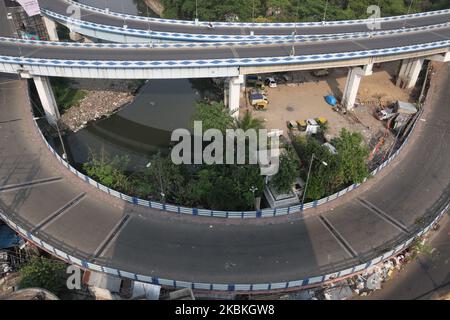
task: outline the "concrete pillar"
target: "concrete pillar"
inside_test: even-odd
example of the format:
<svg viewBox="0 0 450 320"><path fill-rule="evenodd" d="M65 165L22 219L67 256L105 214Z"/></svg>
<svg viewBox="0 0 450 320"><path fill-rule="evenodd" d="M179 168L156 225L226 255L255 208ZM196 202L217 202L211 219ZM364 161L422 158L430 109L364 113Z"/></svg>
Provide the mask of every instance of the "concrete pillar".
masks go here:
<svg viewBox="0 0 450 320"><path fill-rule="evenodd" d="M450 52L445 52L447 53L439 54L427 57L426 59L439 62L450 62Z"/></svg>
<svg viewBox="0 0 450 320"><path fill-rule="evenodd" d="M51 85L48 77L33 76L33 78L38 94L46 116L47 120L50 124L54 125L60 117L60 115Z"/></svg>
<svg viewBox="0 0 450 320"><path fill-rule="evenodd" d="M396 85L404 89L411 89L415 87L417 81L425 59L423 58L416 58L412 59L406 59L402 61L399 73L397 79Z"/></svg>
<svg viewBox="0 0 450 320"><path fill-rule="evenodd" d="M355 67L350 69L348 75L347 80L344 91L342 101L343 106L348 110L353 109L357 96L359 88L360 83L363 77L366 76L371 75L373 66L374 65L370 64L363 67L363 68L359 67Z"/></svg>
<svg viewBox="0 0 450 320"><path fill-rule="evenodd" d="M244 76L240 75L241 76L230 78L228 84L228 105L230 112L230 113L234 118L238 118L239 116L240 101L241 93L241 85L244 84Z"/></svg>
<svg viewBox="0 0 450 320"><path fill-rule="evenodd" d="M48 18L46 17L44 17L42 18L46 27L50 42L51 41L59 41L59 38L57 32L56 23Z"/></svg>
<svg viewBox="0 0 450 320"><path fill-rule="evenodd" d="M70 31L69 36L70 39L75 42L80 42L83 38L84 37L80 34L76 32Z"/></svg>

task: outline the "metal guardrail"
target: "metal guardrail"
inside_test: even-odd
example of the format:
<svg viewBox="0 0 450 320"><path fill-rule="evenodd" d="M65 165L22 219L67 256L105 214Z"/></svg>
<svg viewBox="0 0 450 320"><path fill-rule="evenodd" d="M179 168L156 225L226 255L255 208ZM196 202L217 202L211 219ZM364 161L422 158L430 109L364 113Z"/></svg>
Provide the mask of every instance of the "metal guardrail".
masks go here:
<svg viewBox="0 0 450 320"><path fill-rule="evenodd" d="M352 25L359 24L366 24L376 22L402 21L408 19L439 15L450 13L450 9L445 9L443 10L426 12L404 15L387 17L350 20L310 22L270 23L238 22L212 22L216 27L253 28L284 28L307 27L330 26ZM64 0L68 3L81 8L106 15L127 20L132 20L158 23L163 24L194 26L201 26L208 27L210 22L205 22L199 21L168 19L138 16L109 11L101 8L91 6L70 0Z"/></svg>
<svg viewBox="0 0 450 320"><path fill-rule="evenodd" d="M169 48L201 48L239 46L251 46L293 44L293 37L282 37L276 36L260 40L245 41L233 42L235 41L213 42L186 42L164 43L146 43L142 42L136 43L87 43L69 42L47 41L0 37L0 42L20 44L41 45L59 47L86 48L109 48L113 49L142 48L160 48L164 49ZM437 30L443 28L450 27L450 22L433 25L384 31L364 32L359 32L348 34L307 35L295 37L295 43L322 42L327 41L350 40L364 39L372 37L377 37L402 34L408 34L412 32ZM130 32L134 32L133 29L123 29Z"/></svg>
<svg viewBox="0 0 450 320"><path fill-rule="evenodd" d="M236 283L228 284L200 283L167 279L138 274L127 271L114 268L111 262L100 262L94 263L90 260L81 256L87 256L80 253L75 249L70 249L71 253L65 252L63 248L70 248L61 242L48 236L50 241L46 242L30 232L24 225L28 225L25 221L21 224L15 221L13 217L0 210L0 218L21 235L55 256L63 260L82 268L105 273L116 276L163 286L186 288L197 290L240 292L277 291L291 289L300 289L307 286L316 286L336 279L348 277L364 271L381 262L391 258L407 248L417 239L421 237L431 229L447 211L450 207L450 203L447 199L443 210L437 212L436 216L431 218L428 224L406 240L396 245L391 249L386 251L372 259L345 269L329 273L298 280L273 283L248 284ZM84 177L85 181L95 186L104 191L121 198L121 194L103 186L83 175L77 171L61 158L45 139L35 120L34 122L38 131L47 146L57 159L79 177ZM396 153L372 173L374 175L381 170L395 158L407 143L410 135L418 123L417 118L412 129L400 148ZM349 188L329 197L328 199L347 193ZM127 196L124 200L134 203L137 202L137 198L132 198ZM48 242L58 242L60 247L58 248ZM316 201L316 206L321 201Z"/></svg>
<svg viewBox="0 0 450 320"><path fill-rule="evenodd" d="M422 30L434 29L438 25L442 27L447 23L417 27L379 31L356 32L340 34L308 35L298 35L294 37L291 35L221 35L199 34L166 32L128 28L99 24L76 19L44 9L41 9L42 13L48 17L55 19L62 23L70 24L72 26L111 33L122 35L126 35L143 38L150 38L169 41L207 42L231 42L254 41L279 41L277 40L287 41L295 39L298 41L312 39L324 39L330 37L338 40L342 37L346 36L365 37L393 35L391 34L414 32Z"/></svg>
<svg viewBox="0 0 450 320"><path fill-rule="evenodd" d="M72 251L72 254L66 253L63 249L54 247L51 243L42 240L15 222L5 213L0 210L0 218L23 237L31 241L44 250L61 259L81 268L106 273L115 276L150 283L157 285L172 287L189 288L196 290L223 291L234 292L251 292L296 289L300 289L306 286L317 286L323 283L336 279L348 277L368 269L373 266L394 256L401 252L410 246L414 240L419 238L428 232L434 226L450 207L450 203L448 203L443 210L438 213L431 223L404 242L398 245L394 248L371 260L340 271L293 281L280 282L274 283L250 284L227 284L201 283L166 279L137 274L123 270L118 269L97 263L93 263L85 259L78 257Z"/></svg>
<svg viewBox="0 0 450 320"><path fill-rule="evenodd" d="M267 66L297 64L316 63L378 57L425 51L435 49L446 49L450 47L450 40L444 40L442 41L399 47L380 49L365 50L353 52L327 53L310 55L248 58L210 59L191 60L123 61L95 60L76 60L54 59L34 58L24 57L0 56L0 63L22 65L42 66L55 67L77 68L128 69L159 68L191 68L196 67L200 68L213 67L234 67L257 66Z"/></svg>

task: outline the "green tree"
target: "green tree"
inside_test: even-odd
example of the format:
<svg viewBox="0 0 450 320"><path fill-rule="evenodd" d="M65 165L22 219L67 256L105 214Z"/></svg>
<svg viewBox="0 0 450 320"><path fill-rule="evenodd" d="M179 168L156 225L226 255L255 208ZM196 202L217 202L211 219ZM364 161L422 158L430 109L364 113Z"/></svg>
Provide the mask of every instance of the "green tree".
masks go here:
<svg viewBox="0 0 450 320"><path fill-rule="evenodd" d="M209 129L217 129L224 133L225 133L226 129L230 129L234 128L234 119L229 113L228 109L222 103L218 102L213 102L210 104L202 102L198 102L196 106L196 111L193 116L192 123L195 121L201 121L203 126L203 130L205 131Z"/></svg>
<svg viewBox="0 0 450 320"><path fill-rule="evenodd" d="M255 165L218 165L214 166L204 166L198 173L198 177L195 183L195 197L202 203L209 208L217 210L224 210L237 211L254 209L254 196L257 197L261 196L264 185L264 178L260 175L259 166ZM254 195L251 188L257 188Z"/></svg>
<svg viewBox="0 0 450 320"><path fill-rule="evenodd" d="M305 182L307 181L307 176L312 159L313 160L310 178L308 182L307 195L306 199L319 199L328 193L332 193L334 189L339 187L340 183L337 174L338 162L336 156L331 153L327 148L323 146L313 137L308 136L308 137L299 136L294 141L294 146L298 153L303 165L302 172L302 176ZM314 161L312 158L313 153L314 155Z"/></svg>
<svg viewBox="0 0 450 320"><path fill-rule="evenodd" d="M369 152L368 148L364 145L362 136L358 133L352 133L344 129L340 133L339 137L333 140L332 143L337 150L337 154L332 154L329 149L322 145L313 137L297 137L294 141L295 148L303 164L302 177L306 180L313 153L314 158L307 190L306 198L316 200L333 193L353 183L360 183L369 176L369 172L366 162Z"/></svg>
<svg viewBox="0 0 450 320"><path fill-rule="evenodd" d="M300 164L297 156L292 148L288 148L280 157L279 170L277 174L270 178L270 186L279 192L286 193L290 191L299 175L300 169Z"/></svg>
<svg viewBox="0 0 450 320"><path fill-rule="evenodd" d="M169 156L163 156L159 153L152 157L147 167L142 174L134 175L134 185L137 195L143 198L152 199L165 200L171 202L177 203L183 198L184 194L185 177L182 166L178 166L174 164Z"/></svg>
<svg viewBox="0 0 450 320"><path fill-rule="evenodd" d="M119 156L117 155L113 157L108 156L102 148L101 153L97 154L92 151L89 158L89 161L83 164L83 168L89 176L106 186L119 191L126 193L130 191L130 181L125 171L129 163L129 156Z"/></svg>
<svg viewBox="0 0 450 320"><path fill-rule="evenodd" d="M336 148L337 152L337 160L339 164L338 169L339 170L337 175L341 180L343 184L352 183L360 183L369 176L369 173L366 161L370 153L366 145L364 144L362 135L359 133L352 133L345 129L342 129L339 137L333 140L332 143Z"/></svg>
<svg viewBox="0 0 450 320"><path fill-rule="evenodd" d="M21 289L30 288L40 288L45 289L57 295L62 293L66 288L66 276L65 272L66 268L65 264L59 261L42 257L35 257L19 271L21 278L19 286Z"/></svg>
<svg viewBox="0 0 450 320"><path fill-rule="evenodd" d="M244 115L241 119L236 119L235 122L235 127L243 130L244 131L250 130L251 129L255 130L259 130L264 128L264 121L258 118L254 117L253 116L251 112L247 110Z"/></svg>
<svg viewBox="0 0 450 320"><path fill-rule="evenodd" d="M51 78L51 83L57 104L61 112L63 112L67 110L71 107L77 104L86 97L87 93L86 91L75 89L72 86L72 81L66 78Z"/></svg>

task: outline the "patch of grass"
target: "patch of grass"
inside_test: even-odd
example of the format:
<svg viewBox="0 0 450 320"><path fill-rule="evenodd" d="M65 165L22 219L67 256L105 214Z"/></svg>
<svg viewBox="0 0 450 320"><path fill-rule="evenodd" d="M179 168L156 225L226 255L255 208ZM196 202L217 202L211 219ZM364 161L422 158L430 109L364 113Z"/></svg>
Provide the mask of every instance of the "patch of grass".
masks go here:
<svg viewBox="0 0 450 320"><path fill-rule="evenodd" d="M52 78L51 81L56 101L60 111L62 113L66 111L86 97L87 93L86 91L75 89L72 87L72 83L69 79L63 78Z"/></svg>

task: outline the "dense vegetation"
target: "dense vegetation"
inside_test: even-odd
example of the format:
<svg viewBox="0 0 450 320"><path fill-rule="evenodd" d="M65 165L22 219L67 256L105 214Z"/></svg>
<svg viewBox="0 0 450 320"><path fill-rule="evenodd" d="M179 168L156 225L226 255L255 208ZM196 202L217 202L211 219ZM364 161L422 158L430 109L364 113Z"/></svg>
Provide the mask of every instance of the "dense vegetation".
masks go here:
<svg viewBox="0 0 450 320"><path fill-rule="evenodd" d="M197 0L198 4L198 16L199 20L214 21L234 20L245 21L251 21L254 19L258 21L317 21L323 19L326 4L327 0L254 0L250 1L234 0ZM367 10L368 6L373 5L379 5L381 9L381 16L387 16L403 14L409 12L418 12L441 9L450 7L450 1L448 0L368 0L329 0L327 11L327 20L333 20L352 19L368 17ZM165 8L164 17L168 18L191 19L195 18L196 6L196 0L160 0Z"/></svg>
<svg viewBox="0 0 450 320"><path fill-rule="evenodd" d="M92 153L90 161L83 166L87 174L107 186L125 193L135 195L144 199L154 200L187 206L210 208L218 210L249 210L254 209L254 197L261 197L264 186L264 178L260 174L259 165L176 165L172 162L171 157L160 154L154 155L145 169L140 172L128 175L125 170L129 162L129 158L116 156L112 157L102 152L98 153ZM192 120L203 122L203 130L215 128L223 132L230 128L255 129L262 128L262 121L253 117L250 113L245 114L240 121L236 121L229 115L228 110L222 103L213 102L212 104L198 103L196 113Z"/></svg>
<svg viewBox="0 0 450 320"><path fill-rule="evenodd" d="M261 175L259 165L225 165L221 164L207 165L175 165L170 157L159 153L153 156L146 168L132 174L125 172L130 158L118 156L110 156L101 152L91 154L91 160L83 165L88 175L105 185L116 190L145 199L193 207L232 211L251 210L255 209L255 197L262 197L266 178ZM313 154L315 155L306 199L315 200L335 192L353 183L359 183L369 176L366 162L369 152L363 141L361 134L342 130L339 136L331 142L336 148L338 154L333 154L317 140L313 137L298 136L293 142L295 149L286 145L280 159L279 172L270 179L270 185L280 192L289 192L299 175L306 181L308 168ZM223 133L227 129L263 129L263 122L248 112L239 120L233 119L222 103L214 102L210 104L199 102L193 121L203 121L203 130L218 129Z"/></svg>
<svg viewBox="0 0 450 320"><path fill-rule="evenodd" d="M366 160L369 154L369 150L364 144L362 135L359 133L352 133L343 128L338 137L332 140L332 145L336 147L337 154L332 154L329 149L321 144L313 137L298 136L293 143L300 157L303 161L302 177L305 179L314 153L314 159L312 165L312 169L307 191L307 199L311 200L315 200L338 191L354 183L361 183L365 178L369 177L369 172L366 164Z"/></svg>
<svg viewBox="0 0 450 320"><path fill-rule="evenodd" d="M67 277L65 272L67 267L64 263L56 260L43 257L35 257L26 265L20 270L21 281L19 285L20 289L31 288L40 288L45 289L57 295L61 294L67 289L66 284L66 279Z"/></svg>
<svg viewBox="0 0 450 320"><path fill-rule="evenodd" d="M87 94L85 91L76 89L72 87L72 83L70 79L66 78L56 78L54 77L50 79L55 97L56 102L59 108L60 112L63 112L67 110L71 107L75 105L85 98Z"/></svg>

